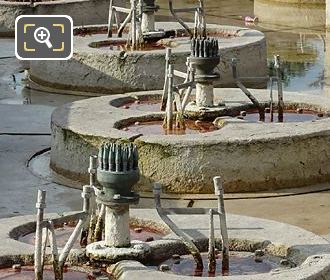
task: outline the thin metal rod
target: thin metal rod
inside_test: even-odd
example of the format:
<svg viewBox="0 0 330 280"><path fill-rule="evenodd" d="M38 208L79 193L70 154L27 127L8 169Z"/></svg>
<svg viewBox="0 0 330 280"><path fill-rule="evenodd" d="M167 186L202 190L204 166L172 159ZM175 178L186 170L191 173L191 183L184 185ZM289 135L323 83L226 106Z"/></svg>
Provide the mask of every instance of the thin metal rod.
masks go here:
<svg viewBox="0 0 330 280"><path fill-rule="evenodd" d="M122 37L122 32L123 34L124 29L129 22L131 21L132 17L132 11L131 9L128 15L118 29L118 36L119 38Z"/></svg>
<svg viewBox="0 0 330 280"><path fill-rule="evenodd" d="M197 9L195 12L194 27L194 36L192 37L197 38L198 34L198 17L199 15Z"/></svg>
<svg viewBox="0 0 330 280"><path fill-rule="evenodd" d="M137 48L136 31L137 27L136 18L136 0L131 0L131 9L132 13L131 26L131 42L133 50L135 50Z"/></svg>
<svg viewBox="0 0 330 280"><path fill-rule="evenodd" d="M173 1L171 0L169 0L169 9L172 15L183 27L188 33L191 36L193 36L193 34L188 26L189 25L186 25L182 19L176 14L176 11L179 11L173 8Z"/></svg>
<svg viewBox="0 0 330 280"><path fill-rule="evenodd" d="M35 280L43 280L42 261L42 225L44 218L44 210L46 207L46 191L44 190L38 190L36 207L37 209L36 233L35 240L34 264L35 276Z"/></svg>
<svg viewBox="0 0 330 280"><path fill-rule="evenodd" d="M218 202L218 210L220 221L220 227L222 239L222 271L226 273L227 272L229 271L229 242L227 229L226 216L224 202L224 191L221 179L221 177L217 176L213 178L214 183L215 195L217 196Z"/></svg>
<svg viewBox="0 0 330 280"><path fill-rule="evenodd" d="M172 230L174 234L176 234L185 245L195 260L197 269L202 270L203 268L203 263L201 255L198 249L192 241L187 237L185 233L176 226L173 222L163 211L161 205L160 195L161 191L161 187L159 183L155 183L153 191L154 195L154 199L157 212L160 217L167 226Z"/></svg>
<svg viewBox="0 0 330 280"><path fill-rule="evenodd" d="M108 38L112 37L112 25L113 11L114 13L113 8L113 0L110 0L109 7L108 23L108 35L107 33Z"/></svg>
<svg viewBox="0 0 330 280"><path fill-rule="evenodd" d="M59 263L59 257L57 243L56 238L55 229L53 221L48 221L49 236L51 252L52 256L52 261L55 279L56 280L62 280L63 278L63 272L60 268Z"/></svg>
<svg viewBox="0 0 330 280"><path fill-rule="evenodd" d="M97 161L97 156L93 155L94 156L90 156L90 158L88 172L90 175L90 186L95 186L96 184L96 177Z"/></svg>
<svg viewBox="0 0 330 280"><path fill-rule="evenodd" d="M199 14L201 21L200 25L202 26L202 32L201 36L204 38L206 38L207 37L206 28L205 12L204 7L204 0L199 0L200 3Z"/></svg>
<svg viewBox="0 0 330 280"><path fill-rule="evenodd" d="M102 239L102 235L104 227L105 214L106 210L106 207L103 203L100 207L100 209L99 213L95 227L94 238L94 242L101 241Z"/></svg>
<svg viewBox="0 0 330 280"><path fill-rule="evenodd" d="M274 81L272 77L270 79L270 120L272 123L274 119L273 104L273 87Z"/></svg>
<svg viewBox="0 0 330 280"><path fill-rule="evenodd" d="M168 68L170 63L172 51L170 48L166 48L165 63L165 79L164 83L162 99L161 104L161 111L164 111L166 108L167 99L168 89Z"/></svg>
<svg viewBox="0 0 330 280"><path fill-rule="evenodd" d="M82 220L79 220L74 230L64 247L60 255L59 260L60 267L63 268L65 262L75 242L79 236L80 233L85 222L85 219L80 219Z"/></svg>
<svg viewBox="0 0 330 280"><path fill-rule="evenodd" d="M59 257L59 268L61 272L62 274L63 272L64 265L69 254L74 244L78 238L84 226L85 225L89 215L88 215L90 208L90 202L91 192L93 188L92 186L85 186L84 185L82 194L83 202L83 213L86 215L79 219L79 220L74 230L70 236L63 249Z"/></svg>
<svg viewBox="0 0 330 280"><path fill-rule="evenodd" d="M185 94L183 98L182 105L182 111L184 112L189 100L192 90L194 86L189 86L187 90L186 89ZM189 60L188 65L188 66L190 78L189 77L190 82L195 82L195 70L191 65Z"/></svg>
<svg viewBox="0 0 330 280"><path fill-rule="evenodd" d="M42 238L42 248L43 246L42 255L42 262L41 266L42 274L43 274L45 262L46 252L49 236L48 238L48 229L47 227L43 227Z"/></svg>
<svg viewBox="0 0 330 280"><path fill-rule="evenodd" d="M93 194L93 185L89 185L91 186L83 186L82 199L83 197L83 212L88 214L85 219L85 222L82 229L80 241L80 245L84 247L86 246L88 242L89 226L92 209L91 206L91 198ZM90 183L95 183L94 178L93 171L96 170L96 158L94 157L90 157L90 167L89 169L91 178Z"/></svg>
<svg viewBox="0 0 330 280"><path fill-rule="evenodd" d="M235 80L236 84L250 100L257 108L259 112L259 117L260 121L264 121L265 119L265 113L264 106L259 103L258 101L247 88L243 85L238 76L237 67L237 61L236 59L232 59L232 69L233 77Z"/></svg>
<svg viewBox="0 0 330 280"><path fill-rule="evenodd" d="M208 272L212 274L214 274L216 270L216 263L215 248L214 229L214 228L213 209L210 209L209 212L209 239L208 258Z"/></svg>
<svg viewBox="0 0 330 280"><path fill-rule="evenodd" d="M278 94L278 120L279 122L283 122L284 118L283 113L284 115L284 110L283 91L282 81L281 64L280 55L275 55L274 58L275 63L274 64L277 78Z"/></svg>
<svg viewBox="0 0 330 280"><path fill-rule="evenodd" d="M168 84L167 93L168 93L167 97L166 116L166 129L168 130L172 130L173 128L173 67L170 63L168 69Z"/></svg>

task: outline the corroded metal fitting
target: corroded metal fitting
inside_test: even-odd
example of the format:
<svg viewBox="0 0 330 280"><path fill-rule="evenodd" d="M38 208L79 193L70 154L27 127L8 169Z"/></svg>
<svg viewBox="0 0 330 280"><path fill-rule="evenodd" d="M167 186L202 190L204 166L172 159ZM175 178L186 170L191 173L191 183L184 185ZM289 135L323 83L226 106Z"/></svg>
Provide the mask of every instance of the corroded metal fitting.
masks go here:
<svg viewBox="0 0 330 280"><path fill-rule="evenodd" d="M99 153L98 159L99 161L98 170L108 171L115 172L127 172L138 169L138 156L137 147L132 144L123 144L111 143L100 146Z"/></svg>
<svg viewBox="0 0 330 280"><path fill-rule="evenodd" d="M116 203L137 203L139 199L139 195L133 192L132 191L132 187L139 181L140 175L138 164L138 153L136 145L131 144L109 143L101 146L99 150L97 174L97 179L103 188L101 192L97 192L97 200L104 205Z"/></svg>
<svg viewBox="0 0 330 280"><path fill-rule="evenodd" d="M191 41L191 57L209 58L214 57L219 57L219 46L218 41L217 39L209 38L193 38Z"/></svg>

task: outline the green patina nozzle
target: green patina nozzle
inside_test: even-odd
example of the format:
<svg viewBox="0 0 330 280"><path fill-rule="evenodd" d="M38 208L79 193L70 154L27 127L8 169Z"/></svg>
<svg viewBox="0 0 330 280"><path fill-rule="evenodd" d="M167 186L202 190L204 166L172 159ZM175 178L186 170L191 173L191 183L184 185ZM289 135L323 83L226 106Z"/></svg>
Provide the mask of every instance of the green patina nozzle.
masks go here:
<svg viewBox="0 0 330 280"><path fill-rule="evenodd" d="M138 181L140 177L140 174L138 166L138 154L137 147L132 144L111 143L102 145L99 149L97 175L97 179L102 186L103 186L104 198L112 199L114 195L120 195L120 197L132 197L132 188Z"/></svg>

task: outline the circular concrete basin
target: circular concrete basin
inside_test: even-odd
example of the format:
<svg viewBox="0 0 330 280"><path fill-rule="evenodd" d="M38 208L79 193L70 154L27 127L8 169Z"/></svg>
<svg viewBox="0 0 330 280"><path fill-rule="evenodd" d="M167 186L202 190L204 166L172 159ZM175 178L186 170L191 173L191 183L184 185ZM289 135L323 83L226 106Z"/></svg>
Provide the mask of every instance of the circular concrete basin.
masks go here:
<svg viewBox="0 0 330 280"><path fill-rule="evenodd" d="M181 194L213 193L212 177L218 175L222 175L226 193L251 192L303 186L329 181L330 176L329 158L330 118L325 118L303 122L271 123L228 122L220 129L205 133L178 135L143 135L121 129L126 125L139 121L163 119L163 112L147 112L125 109L120 106L133 100L160 97L161 91L150 91L123 95L99 97L67 104L55 110L52 116L52 143L50 165L55 181L72 186L80 186L88 181L87 169L90 155L97 154L98 147L105 141L132 141L139 147L141 179L135 189L142 191L151 191L151 185L156 181L163 185L165 192ZM288 109L301 108L324 112L326 116L330 110L330 101L325 97L294 93L285 93L285 104ZM216 100L225 100L226 107L223 111L227 114L228 110L237 111L251 107L251 104L239 89L215 89ZM270 93L265 90L254 90L253 92L259 101L268 102Z"/></svg>
<svg viewBox="0 0 330 280"><path fill-rule="evenodd" d="M116 44L118 38L107 39L105 26L95 26L75 30L73 58L67 61L31 61L30 70L31 87L37 88L50 92L76 94L93 96L105 94L123 93L133 91L163 89L165 70L165 47L171 47L175 69L186 72L186 59L190 52L190 43L189 38L180 37L164 40L162 48L149 49L145 51L127 51L115 49L110 49L104 45ZM218 66L221 74L221 86L233 85L231 66L231 58L238 58L238 70L240 74L251 73L256 77L265 77L267 72L266 57L266 42L263 33L250 29L231 26L210 25L208 27L209 36L218 38L220 47L221 61ZM172 31L178 34L183 34L182 28L178 23L164 22L157 22L156 29L163 29L168 32ZM250 86L264 86L266 81L260 82L260 78L250 82Z"/></svg>
<svg viewBox="0 0 330 280"><path fill-rule="evenodd" d="M300 280L307 279L326 279L329 275L330 260L329 253L329 243L324 239L312 233L288 224L251 217L228 214L227 219L230 249L231 252L249 252L254 253L255 250L263 250L266 256L273 256L282 261L282 265L268 272L251 275L238 275L225 277L228 279L243 280L247 279L256 280L269 279L273 280L290 279ZM191 279L191 276L179 276L158 271L154 268L144 266L142 263L151 262L156 265L174 255L184 255L188 253L183 243L171 232L160 240L151 241L147 244L143 243L149 249L147 253L141 256L127 254L122 262L118 256L123 250L116 255L112 255L106 262L117 264L108 267L108 271L118 280L135 279L167 279L171 280L186 279ZM0 247L0 267L6 267L19 263L23 265L30 264L33 258L34 250L33 245L23 243L18 240L21 235L35 230L35 216L18 216L1 220L0 235L3 241ZM208 219L203 215L175 215L171 217L174 223L178 224L196 243L200 250L207 250L208 240ZM132 215L137 222L164 226L156 211L152 209L132 209ZM68 262L71 266L77 266L81 269L82 264L86 264L85 251L77 249L71 252ZM70 218L69 212L62 214L48 214L46 218L56 221ZM94 268L84 265L83 268L89 270ZM222 275L211 279L223 279ZM211 278L201 277L202 280ZM194 223L190 223L193 217Z"/></svg>

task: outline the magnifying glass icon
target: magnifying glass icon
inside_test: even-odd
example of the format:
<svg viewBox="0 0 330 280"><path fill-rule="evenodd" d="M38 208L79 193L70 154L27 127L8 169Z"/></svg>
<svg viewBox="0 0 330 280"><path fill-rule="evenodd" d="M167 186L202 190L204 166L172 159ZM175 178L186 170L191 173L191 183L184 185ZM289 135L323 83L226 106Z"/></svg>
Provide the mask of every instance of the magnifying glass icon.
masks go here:
<svg viewBox="0 0 330 280"><path fill-rule="evenodd" d="M48 29L44 27L38 27L34 32L34 39L39 43L45 43L49 49L53 47L49 39L50 37L50 33Z"/></svg>

